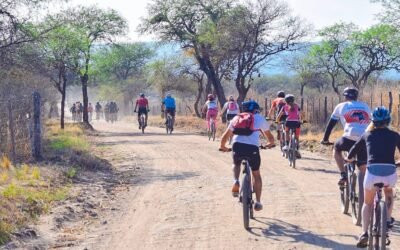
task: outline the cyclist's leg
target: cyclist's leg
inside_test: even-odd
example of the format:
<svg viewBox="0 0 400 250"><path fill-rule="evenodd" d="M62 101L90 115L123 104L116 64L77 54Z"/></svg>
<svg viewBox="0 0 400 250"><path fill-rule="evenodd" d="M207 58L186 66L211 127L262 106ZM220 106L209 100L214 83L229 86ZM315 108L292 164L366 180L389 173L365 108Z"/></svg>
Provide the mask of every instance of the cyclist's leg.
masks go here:
<svg viewBox="0 0 400 250"><path fill-rule="evenodd" d="M242 150L241 148L241 144L239 143L234 143L232 147L232 153L233 163L232 167L233 173L233 178L234 184L233 182L232 192L234 195L238 193L239 191L240 184L239 180L240 172L241 160L240 158Z"/></svg>
<svg viewBox="0 0 400 250"><path fill-rule="evenodd" d="M147 126L148 117L148 113L147 108L144 112L145 116L145 126Z"/></svg>
<svg viewBox="0 0 400 250"><path fill-rule="evenodd" d="M261 160L259 152L259 148L256 146L249 146L249 153L250 158L249 162L250 166L251 166L254 183L254 189L256 196L256 201L261 205L262 182L262 180L259 169L260 169ZM261 208L262 210L262 205Z"/></svg>
<svg viewBox="0 0 400 250"><path fill-rule="evenodd" d="M344 137L340 137L336 142L334 146L334 152L333 150L334 158L335 160L338 168L341 174L341 179L339 180L339 184L343 184L344 181L345 183L346 177L344 166L345 162L344 163L344 158L342 153L343 151L348 152L353 145L354 145L355 141L353 141Z"/></svg>
<svg viewBox="0 0 400 250"><path fill-rule="evenodd" d="M216 110L210 110L210 116L213 120L214 121L215 129L217 128L217 119L218 111Z"/></svg>
<svg viewBox="0 0 400 250"><path fill-rule="evenodd" d="M170 113L171 111L172 121L172 129L174 127L175 121L176 109L174 108L172 109L171 109Z"/></svg>
<svg viewBox="0 0 400 250"><path fill-rule="evenodd" d="M206 121L207 129L210 130L210 110L208 110L206 114Z"/></svg>
<svg viewBox="0 0 400 250"><path fill-rule="evenodd" d="M389 176L385 177L386 180L385 183L388 186L384 188L385 198L385 200L387 205L388 211L387 216L388 214L387 219L389 227L392 227L392 225L394 221L392 221L392 214L394 202L393 188L396 186L397 180L397 174L395 171L395 173Z"/></svg>

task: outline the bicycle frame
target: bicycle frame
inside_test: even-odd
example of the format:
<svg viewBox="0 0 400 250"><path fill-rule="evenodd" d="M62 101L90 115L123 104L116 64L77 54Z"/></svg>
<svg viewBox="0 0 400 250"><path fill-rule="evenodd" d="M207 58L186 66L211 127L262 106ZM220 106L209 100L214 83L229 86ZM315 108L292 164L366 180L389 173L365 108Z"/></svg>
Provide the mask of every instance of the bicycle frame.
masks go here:
<svg viewBox="0 0 400 250"><path fill-rule="evenodd" d="M289 143L287 152L288 156L289 164L291 167L295 168L296 160L297 142L297 140L295 136L295 130L294 128L290 128L289 131Z"/></svg>

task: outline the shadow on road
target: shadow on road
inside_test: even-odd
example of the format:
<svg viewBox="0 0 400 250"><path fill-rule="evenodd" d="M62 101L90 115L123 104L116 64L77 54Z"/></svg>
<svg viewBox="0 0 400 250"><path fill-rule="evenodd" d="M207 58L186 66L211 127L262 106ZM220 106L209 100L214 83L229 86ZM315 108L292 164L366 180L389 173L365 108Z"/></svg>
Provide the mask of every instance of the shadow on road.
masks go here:
<svg viewBox="0 0 400 250"><path fill-rule="evenodd" d="M333 249L358 249L353 245L345 244L328 239L326 235L320 235L305 229L293 224L291 224L281 220L262 217L258 217L254 220L265 225L265 228L257 227L253 227L248 231L255 236L268 238L278 242L283 241L287 242L288 241L306 244L310 246L314 246L322 248ZM356 242L356 237L352 235L340 235L340 236L354 239L354 242Z"/></svg>
<svg viewBox="0 0 400 250"><path fill-rule="evenodd" d="M297 169L302 170L308 172L318 172L330 174L334 174L338 175L340 173L336 170L331 170L323 168L316 168L302 167L304 168L299 168Z"/></svg>

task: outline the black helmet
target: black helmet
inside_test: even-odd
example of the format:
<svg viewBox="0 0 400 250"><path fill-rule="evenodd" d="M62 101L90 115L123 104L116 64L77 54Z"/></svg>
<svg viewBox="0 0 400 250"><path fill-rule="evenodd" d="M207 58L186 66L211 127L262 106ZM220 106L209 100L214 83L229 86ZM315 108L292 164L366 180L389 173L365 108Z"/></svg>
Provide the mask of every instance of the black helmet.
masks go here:
<svg viewBox="0 0 400 250"><path fill-rule="evenodd" d="M285 94L284 91L278 91L277 94L278 97L285 98Z"/></svg>
<svg viewBox="0 0 400 250"><path fill-rule="evenodd" d="M258 103L254 101L246 101L248 102L243 102L242 104L243 112L247 112L254 113L256 111L260 109L260 107Z"/></svg>
<svg viewBox="0 0 400 250"><path fill-rule="evenodd" d="M293 103L295 99L294 95L290 94L287 94L285 97L285 102L288 103Z"/></svg>
<svg viewBox="0 0 400 250"><path fill-rule="evenodd" d="M343 92L343 96L344 96L351 99L357 99L358 97L358 89L357 89L353 87L346 87Z"/></svg>

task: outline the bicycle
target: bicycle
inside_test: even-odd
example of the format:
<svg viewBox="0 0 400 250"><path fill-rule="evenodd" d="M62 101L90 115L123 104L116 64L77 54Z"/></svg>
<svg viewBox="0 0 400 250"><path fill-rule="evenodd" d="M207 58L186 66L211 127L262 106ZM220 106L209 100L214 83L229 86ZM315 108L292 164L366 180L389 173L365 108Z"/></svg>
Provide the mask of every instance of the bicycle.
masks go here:
<svg viewBox="0 0 400 250"><path fill-rule="evenodd" d="M296 166L296 163L298 147L298 141L296 138L296 128L290 128L289 131L288 135L286 135L286 132L285 134L285 138L286 140L286 136L288 136L289 136L289 144L288 146L285 154L289 161L289 165L293 168L297 167ZM306 122L306 121L302 121L301 124L307 123ZM285 128L282 129L285 130Z"/></svg>
<svg viewBox="0 0 400 250"><path fill-rule="evenodd" d="M345 164L345 169L347 173L348 198L348 202L351 209L352 220L354 225L361 225L362 216L362 208L364 201L364 190L363 186L364 174L360 170L356 168L356 163L362 164L362 162L356 161L352 161L354 162L349 162Z"/></svg>
<svg viewBox="0 0 400 250"><path fill-rule="evenodd" d="M215 122L213 118L210 118L209 124L210 122L210 128L208 130L208 138L210 141L212 137L213 141L215 141L216 131L216 127Z"/></svg>
<svg viewBox="0 0 400 250"><path fill-rule="evenodd" d="M239 202L242 203L243 213L243 219L244 227L247 231L249 229L250 219L254 219L254 212L253 205L254 207L253 192L254 194L253 185L253 181L251 167L249 163L249 157L244 157L241 159L243 168L242 173L243 173L242 180L240 185L239 198ZM275 144L270 146L260 146L259 149L269 149L275 147ZM232 149L227 150L231 151Z"/></svg>
<svg viewBox="0 0 400 250"><path fill-rule="evenodd" d="M281 122L276 125L278 125L278 129L280 133L280 138L279 142L280 144L280 148L283 157L287 158L288 156L285 150L283 149L286 143L286 133L284 125L284 122Z"/></svg>
<svg viewBox="0 0 400 250"><path fill-rule="evenodd" d="M141 113L139 120L139 127L141 128L142 134L144 134L145 128L146 127L145 122L145 114L143 113ZM133 112L137 113L136 111Z"/></svg>
<svg viewBox="0 0 400 250"><path fill-rule="evenodd" d="M369 229L369 236L368 249L372 250L373 249L377 250L380 249L382 250L387 248L385 247L390 244L390 241L387 234L388 233L387 226L387 205L385 201L386 200L382 200L382 190L385 184L381 183L377 183L373 185L376 187L376 191L374 203L374 208L372 213L370 226Z"/></svg>
<svg viewBox="0 0 400 250"><path fill-rule="evenodd" d="M173 125L172 123L173 119L171 114L169 113L167 113L166 128L166 133L168 134L172 134L173 129Z"/></svg>

